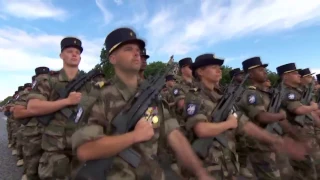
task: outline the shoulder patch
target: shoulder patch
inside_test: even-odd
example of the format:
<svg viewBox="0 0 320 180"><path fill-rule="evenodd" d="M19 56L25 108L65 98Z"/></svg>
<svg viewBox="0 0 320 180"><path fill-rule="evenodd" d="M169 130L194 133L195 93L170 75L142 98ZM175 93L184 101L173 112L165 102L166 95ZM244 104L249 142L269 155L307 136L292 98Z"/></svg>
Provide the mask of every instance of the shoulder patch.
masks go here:
<svg viewBox="0 0 320 180"><path fill-rule="evenodd" d="M189 116L192 116L196 114L197 113L198 105L196 104L189 103L191 104L187 104L186 110L186 114Z"/></svg>
<svg viewBox="0 0 320 180"><path fill-rule="evenodd" d="M256 87L254 86L248 86L248 89L256 90Z"/></svg>
<svg viewBox="0 0 320 180"><path fill-rule="evenodd" d="M289 93L287 97L288 97L289 100L291 100L295 99L295 94L293 93Z"/></svg>
<svg viewBox="0 0 320 180"><path fill-rule="evenodd" d="M179 89L175 88L173 91L174 96L175 95L178 95L179 91Z"/></svg>
<svg viewBox="0 0 320 180"><path fill-rule="evenodd" d="M256 96L254 95L249 95L248 98L248 103L251 104L255 104L256 102Z"/></svg>

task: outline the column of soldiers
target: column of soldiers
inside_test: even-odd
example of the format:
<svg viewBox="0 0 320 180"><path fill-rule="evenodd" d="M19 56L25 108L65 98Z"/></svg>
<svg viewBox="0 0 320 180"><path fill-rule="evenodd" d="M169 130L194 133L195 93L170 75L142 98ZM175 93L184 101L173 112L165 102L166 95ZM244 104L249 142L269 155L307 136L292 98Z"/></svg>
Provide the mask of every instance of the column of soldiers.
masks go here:
<svg viewBox="0 0 320 180"><path fill-rule="evenodd" d="M193 61L189 57L179 60L179 74L166 74L159 94L149 102L141 102L140 106L147 105L145 111L134 126L123 133L117 133L114 122L118 115L135 107L135 101L142 95L148 80L143 74L149 57L146 53L145 42L137 37L134 31L128 28L120 28L109 33L105 40L108 60L114 66L115 76L108 80L100 73L83 82L80 87L63 96L65 90L70 88L71 84L82 78L85 73L79 70L79 66L83 49L81 41L77 38L67 37L62 40L60 57L63 63L61 71L51 71L46 67L37 67L32 82L18 88L11 102L6 107L8 139L13 154L18 156L17 166L24 166L24 174L22 179L35 180L51 180L78 179L84 168L94 166L89 171L85 171L86 179L97 179L94 169L106 169L101 179L152 180L172 179L231 180L241 175L249 179L274 180L300 179L313 180L320 179L320 120L318 91L313 89L314 79L309 69L298 70L293 62L277 67L280 86L272 87L267 75L266 68L269 64L263 64L258 56L242 61L242 68L233 69L230 73L231 83L223 88L220 84L224 60L212 54L201 54ZM224 119L213 119L215 113L226 97L234 93L239 93ZM282 95L279 110L275 112L270 110L277 87L281 88ZM138 163L132 163L121 153L130 148L134 150L139 158ZM96 160L108 159L112 158L110 167L100 167ZM306 92L313 91L313 98L308 102L303 101ZM281 128L282 134L267 129L276 125ZM123 126L130 124L130 116L123 116ZM209 142L208 146L201 145L200 152L196 142ZM297 117L302 117L302 123L297 122ZM249 161L253 170L246 165ZM316 79L320 81L320 73ZM153 89L158 87L147 87Z"/></svg>

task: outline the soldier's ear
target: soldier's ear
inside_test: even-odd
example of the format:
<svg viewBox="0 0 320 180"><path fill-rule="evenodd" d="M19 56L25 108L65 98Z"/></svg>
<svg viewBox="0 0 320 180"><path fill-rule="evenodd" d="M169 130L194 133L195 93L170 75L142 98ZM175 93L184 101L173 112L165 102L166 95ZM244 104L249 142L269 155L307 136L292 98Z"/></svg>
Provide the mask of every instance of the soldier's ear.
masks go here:
<svg viewBox="0 0 320 180"><path fill-rule="evenodd" d="M109 61L112 65L116 64L116 57L114 53L113 53L109 55Z"/></svg>

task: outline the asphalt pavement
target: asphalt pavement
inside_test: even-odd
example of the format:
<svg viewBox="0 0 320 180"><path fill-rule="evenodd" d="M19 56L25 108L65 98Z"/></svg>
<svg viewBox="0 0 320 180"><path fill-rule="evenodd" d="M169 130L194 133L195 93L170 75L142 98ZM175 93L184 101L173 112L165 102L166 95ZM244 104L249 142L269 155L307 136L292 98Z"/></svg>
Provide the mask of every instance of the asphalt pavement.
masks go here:
<svg viewBox="0 0 320 180"><path fill-rule="evenodd" d="M11 155L12 151L12 150L8 148L7 134L6 125L6 118L2 112L0 112L0 180L20 180L22 175L23 168L21 167L17 167L16 165L17 161L16 157Z"/></svg>

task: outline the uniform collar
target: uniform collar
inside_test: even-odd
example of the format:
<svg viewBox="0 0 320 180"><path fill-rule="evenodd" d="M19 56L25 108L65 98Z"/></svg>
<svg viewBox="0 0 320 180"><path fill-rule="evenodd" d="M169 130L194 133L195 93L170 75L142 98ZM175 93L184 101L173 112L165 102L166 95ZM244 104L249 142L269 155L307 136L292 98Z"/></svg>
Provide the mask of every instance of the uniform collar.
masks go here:
<svg viewBox="0 0 320 180"><path fill-rule="evenodd" d="M125 101L127 101L136 93L137 89L135 88L131 88L126 85L118 76L114 76L112 80L113 83L118 90L121 94L123 97ZM141 84L142 80L138 80L138 83Z"/></svg>
<svg viewBox="0 0 320 180"><path fill-rule="evenodd" d="M58 77L59 81L64 82L68 82L72 80L69 80L69 79L64 69L61 69L59 72L59 76ZM76 77L79 75L80 71L78 70Z"/></svg>

